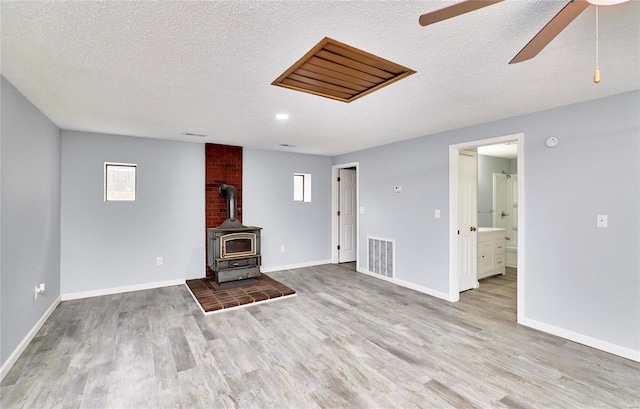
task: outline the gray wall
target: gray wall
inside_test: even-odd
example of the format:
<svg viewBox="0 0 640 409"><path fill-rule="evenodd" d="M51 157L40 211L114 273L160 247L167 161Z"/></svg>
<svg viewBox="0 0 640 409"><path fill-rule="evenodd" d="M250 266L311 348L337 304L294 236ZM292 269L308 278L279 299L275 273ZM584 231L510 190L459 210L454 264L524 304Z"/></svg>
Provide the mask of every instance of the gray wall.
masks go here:
<svg viewBox="0 0 640 409"><path fill-rule="evenodd" d="M248 149L243 150L243 224L263 227L262 240L263 268L271 268L327 260L331 258L330 247L331 217L331 161L330 157ZM312 175L312 202L293 202L293 173L307 173ZM285 252L280 251L280 245L285 245Z"/></svg>
<svg viewBox="0 0 640 409"><path fill-rule="evenodd" d="M640 228L640 137L640 92L636 91L602 99L429 136L335 157L333 164L360 161L360 205L367 209L360 219L360 260L366 260L366 236L373 235L397 239L397 278L448 293L449 254L448 243L448 146L452 144L524 132L524 146L526 225L524 317L635 350L640 346ZM608 229L596 228L596 214L609 214ZM548 136L557 136L561 141L555 149L546 148L544 141ZM394 184L403 185L403 192L398 194L391 192ZM436 208L442 210L442 219L435 219L432 212Z"/></svg>
<svg viewBox="0 0 640 409"><path fill-rule="evenodd" d="M396 240L396 278L441 292L448 291L448 149L450 139L434 137L414 139L333 158L334 165L359 161L359 206L365 210L360 216L359 267L366 269L367 236ZM402 193L394 193L393 188L396 184L402 187ZM434 209L441 210L441 218L434 219Z"/></svg>
<svg viewBox="0 0 640 409"><path fill-rule="evenodd" d="M62 294L106 289L204 276L205 261L204 246L205 242L204 181L205 158L203 144L198 144L78 132L62 131L62 215L61 284ZM104 162L137 163L137 197L135 202L104 202ZM156 257L164 258L162 267L156 264Z"/></svg>
<svg viewBox="0 0 640 409"><path fill-rule="evenodd" d="M1 228L0 275L1 287L1 337L0 360L3 364L10 355L60 294L60 130L2 77L1 82L1 132L0 147L1 203L0 208ZM46 292L34 301L34 290L37 284L46 283Z"/></svg>
<svg viewBox="0 0 640 409"><path fill-rule="evenodd" d="M493 173L500 173L504 171L511 174L511 161L508 159L495 157L484 155L478 155L478 174L477 207L479 212L477 218L477 223L479 227L493 227L493 214L488 212L493 208ZM516 171L512 173L518 173Z"/></svg>

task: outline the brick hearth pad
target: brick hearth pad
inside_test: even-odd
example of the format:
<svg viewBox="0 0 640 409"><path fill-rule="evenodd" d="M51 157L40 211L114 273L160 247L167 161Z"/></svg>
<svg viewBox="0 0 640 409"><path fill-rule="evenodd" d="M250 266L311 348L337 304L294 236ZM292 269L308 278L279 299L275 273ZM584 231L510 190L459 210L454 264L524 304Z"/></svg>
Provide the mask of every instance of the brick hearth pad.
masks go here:
<svg viewBox="0 0 640 409"><path fill-rule="evenodd" d="M295 296L296 292L288 287L262 273L256 280L258 281L251 285L225 289L216 289L216 283L211 279L204 278L200 279L187 280L186 284L194 298L199 304L202 311L206 314L218 312L229 309L247 306L280 298Z"/></svg>

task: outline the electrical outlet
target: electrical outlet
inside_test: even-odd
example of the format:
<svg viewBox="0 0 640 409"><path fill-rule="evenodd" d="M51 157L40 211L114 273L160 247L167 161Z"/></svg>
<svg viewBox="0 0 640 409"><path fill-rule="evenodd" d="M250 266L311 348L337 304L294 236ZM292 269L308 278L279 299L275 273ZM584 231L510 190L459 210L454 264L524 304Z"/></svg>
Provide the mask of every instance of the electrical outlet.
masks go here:
<svg viewBox="0 0 640 409"><path fill-rule="evenodd" d="M280 247L280 251L283 252L285 252L285 245L281 245Z"/></svg>
<svg viewBox="0 0 640 409"><path fill-rule="evenodd" d="M163 257L157 257L157 264L158 266L163 265Z"/></svg>

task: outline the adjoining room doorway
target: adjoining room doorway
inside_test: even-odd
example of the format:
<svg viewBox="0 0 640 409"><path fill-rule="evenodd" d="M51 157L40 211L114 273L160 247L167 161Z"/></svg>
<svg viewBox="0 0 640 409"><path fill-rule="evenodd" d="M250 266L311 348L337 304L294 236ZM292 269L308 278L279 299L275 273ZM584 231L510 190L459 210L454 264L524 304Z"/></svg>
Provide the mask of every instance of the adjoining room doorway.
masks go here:
<svg viewBox="0 0 640 409"><path fill-rule="evenodd" d="M358 176L358 162L332 166L332 241L331 245L332 249L332 263L353 263L356 270L358 267L358 235L359 229L358 227L360 210L358 206L359 201Z"/></svg>
<svg viewBox="0 0 640 409"><path fill-rule="evenodd" d="M450 216L449 301L458 301L460 297L460 291L477 287L478 271L476 258L478 254L477 218L478 212L484 210L478 208L477 189L473 193L475 200L471 200L475 204L474 217L464 217L466 207L461 205L470 201L468 197L467 184L460 181L465 175L462 156L469 156L467 152L477 152L478 148L493 145L511 143L517 146L516 170L512 173L517 174L518 187L513 199L517 206L517 211L513 223L518 227L513 238L518 244L517 259L517 313L519 322L523 312L524 277L525 271L524 258L525 254L524 237L524 174L523 133L450 145L449 169L450 181L450 189L449 212ZM467 246L461 243L459 232L461 224L464 224L467 218L469 222L465 227L469 242ZM461 277L461 269L465 265L475 277ZM475 285L468 286L469 281L475 281Z"/></svg>

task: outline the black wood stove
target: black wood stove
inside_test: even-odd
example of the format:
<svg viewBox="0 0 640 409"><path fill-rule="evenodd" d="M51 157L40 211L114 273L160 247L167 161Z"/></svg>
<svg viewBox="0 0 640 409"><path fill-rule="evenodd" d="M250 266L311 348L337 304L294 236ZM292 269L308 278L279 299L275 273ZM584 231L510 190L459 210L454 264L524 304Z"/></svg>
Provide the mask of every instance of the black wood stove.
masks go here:
<svg viewBox="0 0 640 409"><path fill-rule="evenodd" d="M207 228L208 264L213 273L215 281L219 284L255 278L260 275L261 256L260 251L260 237L261 227L245 226L237 219L237 199L235 187L223 183L219 189L219 193L227 198L227 218L218 228Z"/></svg>

